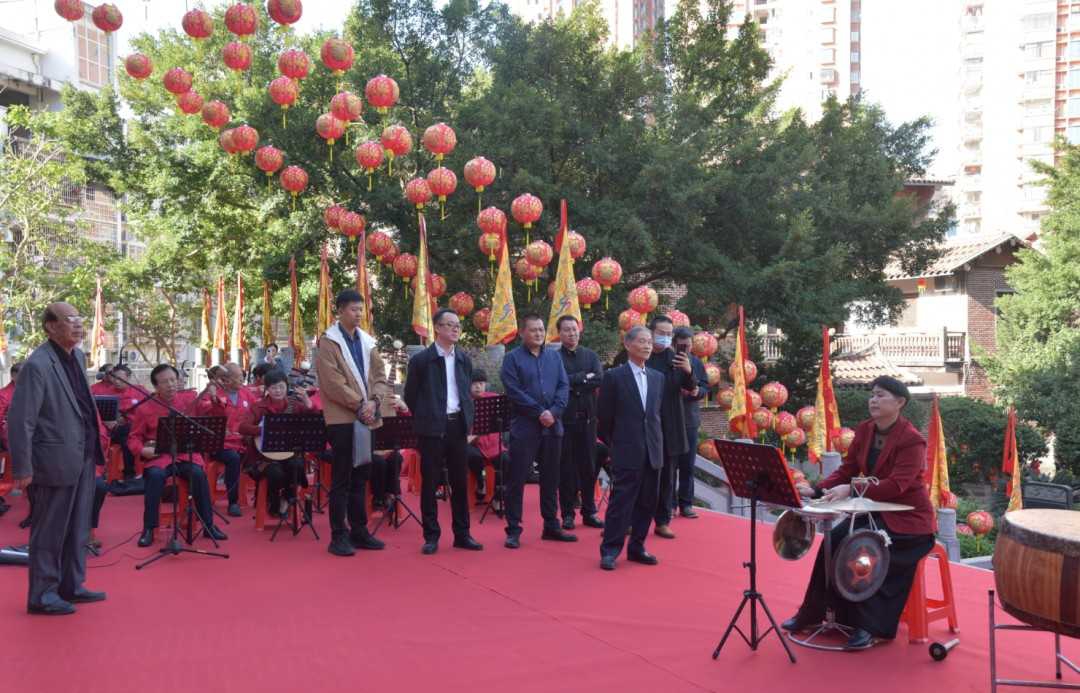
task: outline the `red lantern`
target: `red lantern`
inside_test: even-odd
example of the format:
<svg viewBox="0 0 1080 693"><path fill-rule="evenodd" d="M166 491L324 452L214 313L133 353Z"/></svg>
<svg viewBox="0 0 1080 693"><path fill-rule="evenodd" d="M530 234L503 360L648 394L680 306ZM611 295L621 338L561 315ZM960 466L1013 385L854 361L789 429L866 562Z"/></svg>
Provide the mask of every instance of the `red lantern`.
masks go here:
<svg viewBox="0 0 1080 693"><path fill-rule="evenodd" d="M233 41L226 44L222 50L222 58L227 67L235 71L243 71L248 69L251 65L253 53L251 47L245 43Z"/></svg>
<svg viewBox="0 0 1080 693"><path fill-rule="evenodd" d="M186 114L190 115L201 112L203 106L203 97L194 91L189 91L176 96L177 105L180 110Z"/></svg>
<svg viewBox="0 0 1080 693"><path fill-rule="evenodd" d="M333 204L325 209L323 215L324 221L328 228L338 229L340 226L340 221L342 216L347 210L343 207L337 204Z"/></svg>
<svg viewBox="0 0 1080 693"><path fill-rule="evenodd" d="M386 253L393 245L393 241L385 232L379 231L375 231L367 236L367 249L374 257L380 257Z"/></svg>
<svg viewBox="0 0 1080 693"><path fill-rule="evenodd" d="M720 383L722 378L722 370L716 363L705 363L705 370L709 387L714 387Z"/></svg>
<svg viewBox="0 0 1080 693"><path fill-rule="evenodd" d="M495 207L487 207L478 214L477 220L477 224L483 233L494 233L505 239L506 234L507 220L506 216L502 211Z"/></svg>
<svg viewBox="0 0 1080 693"><path fill-rule="evenodd" d="M609 257L604 257L593 265L591 275L602 286L605 292L611 290L611 288L621 280L622 272L621 264Z"/></svg>
<svg viewBox="0 0 1080 693"><path fill-rule="evenodd" d="M965 524L957 524L956 531L957 535L970 536L974 538L975 534L971 528L971 527Z"/></svg>
<svg viewBox="0 0 1080 693"><path fill-rule="evenodd" d="M181 68L177 67L167 71L163 78L163 82L166 89L170 92L177 95L190 91L192 87L192 78L191 74Z"/></svg>
<svg viewBox="0 0 1080 693"><path fill-rule="evenodd" d="M553 258L553 249L548 243L542 240L537 240L529 244L525 250L525 256L528 262L536 267L541 271L549 265Z"/></svg>
<svg viewBox="0 0 1080 693"><path fill-rule="evenodd" d="M968 514L966 520L967 524L971 529L975 536L982 536L987 534L994 528L994 519L986 510L978 510Z"/></svg>
<svg viewBox="0 0 1080 693"><path fill-rule="evenodd" d="M302 4L301 0L268 0L267 5L267 11L271 18L276 22L283 25L288 25L296 22L302 17Z"/></svg>
<svg viewBox="0 0 1080 693"><path fill-rule="evenodd" d="M748 385L754 381L758 375L756 364L748 359L744 361L744 373L745 383ZM734 362L729 367L729 376L734 383L736 371L736 366Z"/></svg>
<svg viewBox="0 0 1080 693"><path fill-rule="evenodd" d="M697 454L709 460L716 461L719 459L719 455L717 454L715 444L712 439L707 439L698 444L697 450Z"/></svg>
<svg viewBox="0 0 1080 693"><path fill-rule="evenodd" d="M691 350L694 355L703 360L707 360L717 352L719 346L716 337L711 333L703 331L695 334L692 339L691 344Z"/></svg>
<svg viewBox="0 0 1080 693"><path fill-rule="evenodd" d="M733 387L729 385L724 385L718 390L716 398L718 406L723 410L727 411L731 409L733 405L735 393Z"/></svg>
<svg viewBox="0 0 1080 693"><path fill-rule="evenodd" d="M785 404L789 395L787 388L783 384L774 381L766 383L760 390L764 405L774 411Z"/></svg>
<svg viewBox="0 0 1080 693"><path fill-rule="evenodd" d="M528 193L524 193L513 200L511 207L511 212L516 221L526 229L531 228L532 224L539 220L542 214L543 206L540 199Z"/></svg>
<svg viewBox="0 0 1080 693"><path fill-rule="evenodd" d="M219 129L225 126L229 122L231 115L227 106L221 101L214 100L207 103L203 106L202 113L202 118L205 123L212 128Z"/></svg>
<svg viewBox="0 0 1080 693"><path fill-rule="evenodd" d="M253 7L249 4L239 3L232 6L226 10L224 21L228 30L232 33L240 37L251 35L255 33L258 24L257 15Z"/></svg>
<svg viewBox="0 0 1080 693"><path fill-rule="evenodd" d="M336 94L331 100L330 110L333 115L340 120L347 122L355 121L361 117L363 110L363 101L359 96L347 91L343 91Z"/></svg>
<svg viewBox="0 0 1080 693"><path fill-rule="evenodd" d="M281 76L271 81L268 88L271 99L285 111L291 107L296 101L299 95L299 85L293 78L286 76ZM283 112L283 128L285 125L285 115Z"/></svg>
<svg viewBox="0 0 1080 693"><path fill-rule="evenodd" d="M350 211L345 211L340 216L338 228L346 237L353 238L361 236L366 226L366 220L364 216L358 213Z"/></svg>
<svg viewBox="0 0 1080 693"><path fill-rule="evenodd" d="M759 393L753 390L748 390L748 396L750 397L751 405L752 410L756 410L762 407L762 401L761 397Z"/></svg>
<svg viewBox="0 0 1080 693"><path fill-rule="evenodd" d="M235 133L235 129L225 129L219 135L219 143L222 149L228 154L235 154L236 151L233 139Z"/></svg>
<svg viewBox="0 0 1080 693"><path fill-rule="evenodd" d="M801 428L805 431L809 431L812 428L815 416L815 406L804 406L797 411L795 415L799 426Z"/></svg>
<svg viewBox="0 0 1080 693"><path fill-rule="evenodd" d="M790 413L785 411L780 411L775 415L773 425L773 430L782 438L798 428L798 423L796 417Z"/></svg>
<svg viewBox="0 0 1080 693"><path fill-rule="evenodd" d="M196 40L205 39L211 36L213 32L213 21L210 15L202 9L194 9L184 14L182 21L182 28L189 37Z"/></svg>
<svg viewBox="0 0 1080 693"><path fill-rule="evenodd" d="M116 31L122 26L123 20L121 12L115 5L109 4L102 4L94 9L91 16L95 26L102 31L108 34Z"/></svg>
<svg viewBox="0 0 1080 693"><path fill-rule="evenodd" d="M467 183L479 194L496 179L496 169L494 163L481 156L472 159L465 164L464 171L464 176Z"/></svg>
<svg viewBox="0 0 1080 693"><path fill-rule="evenodd" d="M392 240L391 243L390 248L382 255L377 258L378 261L384 265L391 266L394 262L399 254L399 248Z"/></svg>
<svg viewBox="0 0 1080 693"><path fill-rule="evenodd" d="M353 47L344 40L337 38L330 38L325 41L321 49L321 57L324 65L338 76L350 69L354 61L355 55Z"/></svg>
<svg viewBox="0 0 1080 693"><path fill-rule="evenodd" d="M431 296L433 299L437 299L446 293L447 286L445 278L438 274L432 273L431 276Z"/></svg>
<svg viewBox="0 0 1080 693"><path fill-rule="evenodd" d="M415 255L408 253L402 253L397 256L393 262L393 270L396 276L400 277L404 283L408 284L411 278L417 274L418 261Z"/></svg>
<svg viewBox="0 0 1080 693"><path fill-rule="evenodd" d="M259 136L256 129L245 124L234 129L233 140L233 144L236 152L241 153L252 152L258 144Z"/></svg>
<svg viewBox="0 0 1080 693"><path fill-rule="evenodd" d="M632 290L628 296L628 302L631 308L645 316L654 311L658 304L658 296L655 290L647 286L641 286Z"/></svg>
<svg viewBox="0 0 1080 693"><path fill-rule="evenodd" d="M452 194L456 190L457 182L457 178L453 171L444 167L439 167L428 173L427 180L430 188L433 194L437 196L440 202L445 202L447 197Z"/></svg>
<svg viewBox="0 0 1080 693"><path fill-rule="evenodd" d="M361 144L355 149L355 157L358 165L366 171L370 175L377 169L381 167L384 156L384 150L380 143L373 141L369 141Z"/></svg>
<svg viewBox="0 0 1080 693"><path fill-rule="evenodd" d="M422 143L427 150L434 155L437 162L441 162L446 154L452 152L457 143L455 131L444 123L440 122L428 127L425 131L422 138Z"/></svg>
<svg viewBox="0 0 1080 693"><path fill-rule="evenodd" d="M690 327L690 322L689 317L684 313L676 309L670 309L666 312L666 316L671 319L674 327Z"/></svg>
<svg viewBox="0 0 1080 693"><path fill-rule="evenodd" d="M834 435L833 442L833 448L843 456L846 456L854 439L855 433L852 428L843 427Z"/></svg>
<svg viewBox="0 0 1080 693"><path fill-rule="evenodd" d="M566 236L566 241L569 243L571 256L574 260L578 260L585 254L587 247L585 239L582 235L575 231L569 231Z"/></svg>
<svg viewBox="0 0 1080 693"><path fill-rule="evenodd" d="M282 187L291 194L293 207L295 210L295 202L298 195L306 189L309 180L307 172L298 166L292 165L283 170L280 177Z"/></svg>
<svg viewBox="0 0 1080 693"><path fill-rule="evenodd" d="M54 4L54 8L57 14L63 18L71 22L78 21L84 17L84 8L81 0L55 0Z"/></svg>
<svg viewBox="0 0 1080 693"><path fill-rule="evenodd" d="M538 278L542 269L532 264L524 257L520 257L514 264L514 271L523 281L530 284Z"/></svg>
<svg viewBox="0 0 1080 693"><path fill-rule="evenodd" d="M386 151L386 155L389 161L388 168L388 174L392 174L392 169L393 159L408 154L411 150L413 145L411 136L406 128L400 125L391 125L384 129L381 135L380 140Z"/></svg>
<svg viewBox="0 0 1080 693"><path fill-rule="evenodd" d="M332 162L333 154L332 147L337 139L341 138L345 131L346 123L329 113L324 113L317 118L315 128L319 136L326 140L330 151L330 159Z"/></svg>
<svg viewBox="0 0 1080 693"><path fill-rule="evenodd" d="M153 70L153 64L149 57L140 53L135 53L128 56L125 60L125 69L132 78L139 80L145 79L151 75Z"/></svg>
<svg viewBox="0 0 1080 693"><path fill-rule="evenodd" d="M395 80L383 74L370 78L365 87L365 96L368 102L377 109L379 113L384 114L395 105L399 97L399 88Z"/></svg>
<svg viewBox="0 0 1080 693"><path fill-rule="evenodd" d="M769 409L763 407L755 410L753 413L752 417L755 424L759 430L766 430L771 426L773 415Z"/></svg>
<svg viewBox="0 0 1080 693"><path fill-rule="evenodd" d="M478 310L473 314L472 319L473 324L476 329L486 335L490 325L491 309L486 307Z"/></svg>
<svg viewBox="0 0 1080 693"><path fill-rule="evenodd" d="M448 305L462 320L472 313L475 307L474 300L471 295L465 292L459 292L450 297Z"/></svg>
<svg viewBox="0 0 1080 693"><path fill-rule="evenodd" d="M579 303L585 310L591 309L591 305L597 302L601 296L602 292L601 286L593 278L587 277L577 281L576 287Z"/></svg>
<svg viewBox="0 0 1080 693"><path fill-rule="evenodd" d="M493 264L497 258L496 253L499 253L502 246L502 237L496 233L489 233L485 232L480 235L478 242L479 249Z"/></svg>
<svg viewBox="0 0 1080 693"><path fill-rule="evenodd" d="M626 309L619 314L618 322L620 331L625 332L635 326L644 325L646 319L639 312L633 309Z"/></svg>
<svg viewBox="0 0 1080 693"><path fill-rule="evenodd" d="M301 49L290 49L285 51L279 56L278 63L278 70L285 76L293 80L302 80L307 76L310 70L310 60L306 54Z"/></svg>
<svg viewBox="0 0 1080 693"><path fill-rule="evenodd" d="M254 157L256 166L266 174L268 186L270 179L282 166L284 161L284 156L282 151L270 145L266 145L257 150Z"/></svg>
<svg viewBox="0 0 1080 693"><path fill-rule="evenodd" d="M807 439L806 432L800 428L796 428L783 436L783 442L786 447L794 449L801 447L806 443Z"/></svg>
<svg viewBox="0 0 1080 693"><path fill-rule="evenodd" d="M423 210L424 206L432 199L432 191L426 179L418 177L411 180L406 184L405 191L406 198L419 210Z"/></svg>

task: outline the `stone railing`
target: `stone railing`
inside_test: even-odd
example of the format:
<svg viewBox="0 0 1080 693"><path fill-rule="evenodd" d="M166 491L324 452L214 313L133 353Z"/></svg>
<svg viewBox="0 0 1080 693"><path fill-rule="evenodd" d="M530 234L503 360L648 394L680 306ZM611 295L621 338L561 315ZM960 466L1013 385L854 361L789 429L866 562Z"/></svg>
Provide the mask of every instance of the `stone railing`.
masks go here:
<svg viewBox="0 0 1080 693"><path fill-rule="evenodd" d="M833 337L832 342L834 349L842 354L855 353L877 347L881 354L897 366L940 366L953 363L964 363L968 358L965 332L943 331L939 333L898 333L853 335L841 334ZM766 335L761 342L766 362L774 361L780 357L780 346L784 335Z"/></svg>

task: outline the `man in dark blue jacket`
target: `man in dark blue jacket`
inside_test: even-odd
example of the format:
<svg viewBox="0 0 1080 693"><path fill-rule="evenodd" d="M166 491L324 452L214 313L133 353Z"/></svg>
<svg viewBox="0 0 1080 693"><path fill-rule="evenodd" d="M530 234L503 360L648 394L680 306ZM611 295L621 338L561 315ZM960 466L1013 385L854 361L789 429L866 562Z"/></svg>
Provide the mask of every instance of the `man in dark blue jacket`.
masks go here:
<svg viewBox="0 0 1080 693"><path fill-rule="evenodd" d="M471 537L467 498L467 437L473 426L474 408L470 392L473 369L470 357L455 346L462 330L459 318L451 309L441 309L432 319L435 332L434 344L410 358L403 397L413 416L413 427L420 440L421 470L421 510L424 538L422 553L428 555L436 553L440 536L436 495L436 488L443 478L444 462L449 475L455 547L471 550L481 550L482 546Z"/></svg>
<svg viewBox="0 0 1080 693"><path fill-rule="evenodd" d="M700 403L708 390L708 379L705 367L701 360L690 352L693 335L692 329L680 325L674 332L674 345L677 353L686 353L690 359L694 384L692 389L682 389L682 393L688 450L678 458L677 465L678 480L675 501L682 516L688 518L699 517L693 509L694 489L694 477L693 473L697 451L698 432L700 427ZM669 517L674 514L674 505L669 505Z"/></svg>
<svg viewBox="0 0 1080 693"><path fill-rule="evenodd" d="M569 380L558 352L545 349L546 331L543 318L531 313L521 320L522 345L507 354L501 367L501 379L512 407L510 438L510 466L507 482L507 538L505 544L507 548L518 548L520 544L522 510L524 486L533 460L539 460L541 509L544 525L542 539L561 541L576 541L578 537L562 530L559 523L557 498L560 474L560 459L563 431L561 417L568 403Z"/></svg>

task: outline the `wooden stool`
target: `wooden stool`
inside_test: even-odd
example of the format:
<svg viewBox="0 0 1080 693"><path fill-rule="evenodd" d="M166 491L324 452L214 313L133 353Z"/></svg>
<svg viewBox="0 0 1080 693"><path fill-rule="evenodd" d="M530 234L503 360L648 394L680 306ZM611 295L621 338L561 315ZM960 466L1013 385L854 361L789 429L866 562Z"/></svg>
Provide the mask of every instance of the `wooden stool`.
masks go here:
<svg viewBox="0 0 1080 693"><path fill-rule="evenodd" d="M948 557L945 548L936 542L932 551L919 562L910 594L901 617L901 622L907 623L910 643L924 643L928 641L929 623L946 618L951 633L959 632ZM925 565L930 558L937 560L943 596L941 599L927 597L925 579Z"/></svg>

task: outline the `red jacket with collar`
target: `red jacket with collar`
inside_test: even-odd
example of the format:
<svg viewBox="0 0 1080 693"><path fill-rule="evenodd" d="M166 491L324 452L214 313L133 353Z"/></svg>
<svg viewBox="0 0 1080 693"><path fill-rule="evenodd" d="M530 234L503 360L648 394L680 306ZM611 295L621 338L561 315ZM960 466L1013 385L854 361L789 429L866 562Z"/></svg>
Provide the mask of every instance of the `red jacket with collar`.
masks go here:
<svg viewBox="0 0 1080 693"><path fill-rule="evenodd" d="M907 419L900 417L889 433L876 462L873 476L879 479L879 483L868 487L864 497L872 500L914 506L912 511L886 512L880 514L888 529L895 533L917 535L933 534L936 529L936 517L930 501L925 479L926 441L919 432ZM868 455L873 441L875 426L873 420L866 420L857 427L853 441L843 464L820 485L824 489L849 483L853 477L866 473Z"/></svg>
<svg viewBox="0 0 1080 693"><path fill-rule="evenodd" d="M245 387L241 387L236 391L237 397L236 405L232 403L228 396L227 392L220 388L217 389L217 398L212 400L213 406L209 415L226 417L226 434L223 449L243 452L246 447L244 439L239 430L240 425L248 415L250 408L259 398L252 394L250 390Z"/></svg>

